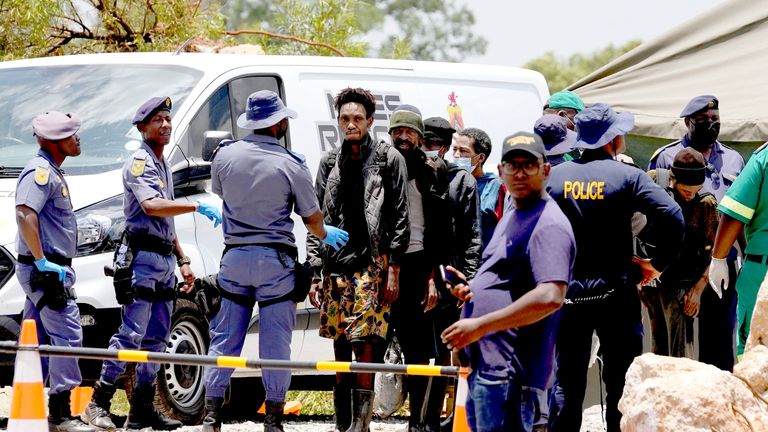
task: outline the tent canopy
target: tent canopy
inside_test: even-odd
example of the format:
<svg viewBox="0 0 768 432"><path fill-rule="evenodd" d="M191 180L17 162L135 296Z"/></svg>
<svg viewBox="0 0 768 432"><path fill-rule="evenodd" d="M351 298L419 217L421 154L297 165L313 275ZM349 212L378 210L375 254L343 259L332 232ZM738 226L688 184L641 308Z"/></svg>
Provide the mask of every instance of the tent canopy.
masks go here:
<svg viewBox="0 0 768 432"><path fill-rule="evenodd" d="M768 0L729 0L650 41L644 43L570 86L588 104L599 102L609 103L618 111L630 111L636 115L636 125L633 134L676 140L687 132L679 113L694 96L709 94L716 96L720 102L721 131L720 139L724 141L764 141L768 139L768 41Z"/></svg>

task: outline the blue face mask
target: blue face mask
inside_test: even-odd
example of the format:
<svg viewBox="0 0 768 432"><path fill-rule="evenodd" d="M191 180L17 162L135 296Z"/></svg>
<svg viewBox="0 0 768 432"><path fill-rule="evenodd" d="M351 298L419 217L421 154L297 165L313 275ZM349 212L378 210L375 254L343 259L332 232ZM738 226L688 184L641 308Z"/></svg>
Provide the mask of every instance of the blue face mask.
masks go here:
<svg viewBox="0 0 768 432"><path fill-rule="evenodd" d="M472 171L472 165L471 158L467 157L457 157L459 158L454 158L454 161L459 168L462 169L466 170L470 172Z"/></svg>

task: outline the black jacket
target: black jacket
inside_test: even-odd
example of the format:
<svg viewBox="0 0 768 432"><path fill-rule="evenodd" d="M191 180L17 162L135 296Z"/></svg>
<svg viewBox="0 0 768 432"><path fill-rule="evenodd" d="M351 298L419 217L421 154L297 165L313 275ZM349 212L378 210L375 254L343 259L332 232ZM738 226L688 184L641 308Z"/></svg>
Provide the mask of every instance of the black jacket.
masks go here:
<svg viewBox="0 0 768 432"><path fill-rule="evenodd" d="M469 279L473 278L479 266L481 256L482 246L476 181L468 171L460 168L454 163L442 161L446 166L449 185L449 192L452 208L453 229L452 256L451 265L460 270Z"/></svg>
<svg viewBox="0 0 768 432"><path fill-rule="evenodd" d="M405 160L399 152L389 144L382 142L376 143L367 135L361 145L363 161L364 208L370 243L371 260L375 262L378 257L387 255L390 264L399 264L408 246L410 235L406 189L407 175ZM322 158L318 169L315 188L326 224L338 227L343 227L343 217L338 201L341 196L341 177L340 168L343 164L341 150L341 146L326 153ZM328 265L326 247L315 235L307 234L307 258L315 272L315 276L319 277L320 269Z"/></svg>

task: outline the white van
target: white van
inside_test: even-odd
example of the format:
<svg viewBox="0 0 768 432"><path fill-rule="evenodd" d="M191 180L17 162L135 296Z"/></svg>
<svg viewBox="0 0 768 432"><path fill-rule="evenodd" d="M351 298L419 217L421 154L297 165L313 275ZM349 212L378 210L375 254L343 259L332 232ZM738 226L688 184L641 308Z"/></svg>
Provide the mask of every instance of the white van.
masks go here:
<svg viewBox="0 0 768 432"><path fill-rule="evenodd" d="M250 93L262 89L274 89L299 116L291 122L285 145L306 156L308 166L315 173L322 153L341 143L332 99L343 88L350 86L371 89L378 101L373 130L374 138L387 138L388 115L402 102L417 106L425 117L442 116L459 127L480 127L494 140L493 156L485 168L495 171L503 138L519 130L530 130L549 94L544 79L539 73L515 68L480 65L342 58L282 57L209 54L132 53L53 57L0 63L0 339L16 339L25 297L14 275L16 234L14 192L19 171L38 149L30 124L35 115L49 110L72 111L81 116L81 156L67 159L63 164L78 222L78 257L72 262L77 274L76 288L86 346L104 347L119 325L120 311L110 279L104 276L103 267L111 264L113 247L123 228L121 168L142 139L130 121L136 109L151 96L170 96L173 101L173 144L166 147L165 156L172 166L177 199L201 199L221 205L219 198L210 193L210 146L229 133L237 139L249 133L234 124ZM198 367L164 365L158 378L167 413L188 423L200 421L203 408L202 370ZM176 217L176 230L186 253L191 257L193 271L199 276L217 272L223 247L221 230L196 213ZM188 297L177 299L168 351L184 353L206 353L208 341L207 320ZM332 342L318 337L319 313L308 302L298 305L292 348L293 359L316 360L333 359ZM257 358L258 313L255 309L243 355ZM294 374L294 386L319 386L315 372ZM97 379L101 362L83 360L80 365L87 380ZM298 218L295 233L303 255L305 228ZM0 365L7 369L0 377L9 382L12 357L4 356ZM235 378L259 376L256 370L236 370ZM242 398L253 404L255 386L249 386L250 398Z"/></svg>

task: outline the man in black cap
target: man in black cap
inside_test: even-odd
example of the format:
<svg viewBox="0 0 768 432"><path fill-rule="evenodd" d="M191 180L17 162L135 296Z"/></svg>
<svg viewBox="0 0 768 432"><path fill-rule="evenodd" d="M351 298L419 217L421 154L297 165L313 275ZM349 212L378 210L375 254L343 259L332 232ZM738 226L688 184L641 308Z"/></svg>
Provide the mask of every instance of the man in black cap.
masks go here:
<svg viewBox="0 0 768 432"><path fill-rule="evenodd" d="M421 148L427 156L427 162L438 170L445 170L448 178L452 220L452 228L440 236L441 248L448 256L448 263L471 279L474 275L479 265L482 246L478 213L478 200L476 179L469 172L450 161L445 160L444 155L450 150L455 130L446 119L439 117L431 117L424 120L424 143ZM427 430L434 430L441 414L447 386L449 381L447 378L433 377L429 386L429 393L426 405L424 419ZM435 332L438 337L448 326L458 320L460 310L454 298L450 295L440 295L436 306L430 314ZM451 350L446 349L444 345L438 343L438 357L436 364L451 365ZM443 284L438 281L438 290Z"/></svg>
<svg viewBox="0 0 768 432"><path fill-rule="evenodd" d="M50 111L36 117L32 122L34 134L40 147L37 155L28 162L20 174L15 194L16 216L18 227L16 276L26 295L23 318L36 320L40 342L63 347L81 347L83 338L79 311L74 290L75 274L71 266L72 258L76 255L77 225L70 198L68 185L60 166L66 158L78 156L81 152L78 132L81 122L75 114ZM43 357L44 380L48 380L50 389L48 394L49 426L51 430L75 432L89 432L95 430L70 413L70 394L72 389L81 384L81 373L76 358Z"/></svg>
<svg viewBox="0 0 768 432"><path fill-rule="evenodd" d="M709 95L694 97L680 113L688 130L687 134L680 139L657 150L651 158L648 169L671 168L674 157L681 149L690 147L702 153L705 162L706 176L702 191L712 193L719 203L745 164L743 157L736 151L717 141L720 129L719 102L716 97ZM736 323L737 294L735 288L736 263L737 253L735 248L730 249L726 262L729 272L734 276L729 279L731 283L721 294L714 290L705 290L703 294L699 323L700 332L710 336L699 340L699 361L713 365L725 370L733 370L735 359L733 345Z"/></svg>
<svg viewBox="0 0 768 432"><path fill-rule="evenodd" d="M190 259L184 253L176 235L173 217L181 214L198 212L212 220L217 227L221 222L221 212L214 206L206 203L175 200L171 168L164 156L164 147L171 142L171 100L167 97L154 97L143 104L136 113L132 121L144 138L141 146L126 163L123 169L125 228L123 243L118 248L125 246L132 252L130 284L116 288L117 301L122 305L121 326L110 341L109 349L139 349L157 352L166 351L176 291L174 271L177 263L183 279L182 292L190 292L195 278L190 266ZM181 422L163 416L154 408L155 382L160 365L156 363L139 363L136 368L136 383L131 396L131 407L126 425L126 429L141 429L150 427L156 430L172 430L182 426ZM116 428L109 415L110 402L115 390L115 382L125 370L126 362L108 359L103 365L100 379L95 384L92 398L83 416L91 425L110 430Z"/></svg>
<svg viewBox="0 0 768 432"><path fill-rule="evenodd" d="M545 191L551 167L546 160L544 146L540 138L529 132L515 135L514 143L504 146L502 158L502 178L512 198L513 207L503 215L483 255L483 264L469 284L464 276L450 266L446 271L453 283L447 285L457 297L465 302L461 319L443 332L442 339L450 348L463 349L462 354L468 358L472 371L468 379L467 417L472 430L495 431L546 431L548 420L547 391L551 384L555 360L555 344L559 313L572 272L576 256L575 239L569 222L554 200Z"/></svg>
<svg viewBox="0 0 768 432"><path fill-rule="evenodd" d="M632 362L642 351L642 332L641 309L636 282L646 283L657 277L677 255L683 235L684 223L680 207L641 170L614 160L624 149L624 135L632 129L634 121L631 113L616 113L608 104L596 103L575 116L578 134L575 147L585 149L580 158L553 167L548 190L570 221L576 238L578 253L572 282L569 287L558 336L558 362L557 379L563 391L563 406L552 427L555 432L579 432L581 424L582 411L593 332L597 333L601 344L607 405L606 420L609 432L618 432L621 416L617 405L623 391L626 372ZM632 236L632 216L638 210L655 221L660 240L657 254L652 260L641 261L633 259ZM631 279L638 270L642 274L641 281Z"/></svg>

